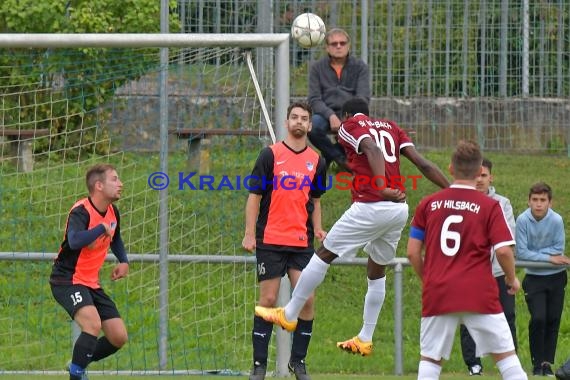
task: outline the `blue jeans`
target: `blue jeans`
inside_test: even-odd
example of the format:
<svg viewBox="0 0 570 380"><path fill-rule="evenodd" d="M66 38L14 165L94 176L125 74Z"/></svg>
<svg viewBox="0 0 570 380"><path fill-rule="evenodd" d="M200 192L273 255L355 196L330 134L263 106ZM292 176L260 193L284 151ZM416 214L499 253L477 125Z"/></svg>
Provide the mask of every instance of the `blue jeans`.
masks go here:
<svg viewBox="0 0 570 380"><path fill-rule="evenodd" d="M340 144L337 142L333 144L328 134L330 127L329 121L319 114L314 114L312 118L312 129L308 136L311 143L318 149L319 149L328 166L333 161L342 161L346 160L344 151Z"/></svg>

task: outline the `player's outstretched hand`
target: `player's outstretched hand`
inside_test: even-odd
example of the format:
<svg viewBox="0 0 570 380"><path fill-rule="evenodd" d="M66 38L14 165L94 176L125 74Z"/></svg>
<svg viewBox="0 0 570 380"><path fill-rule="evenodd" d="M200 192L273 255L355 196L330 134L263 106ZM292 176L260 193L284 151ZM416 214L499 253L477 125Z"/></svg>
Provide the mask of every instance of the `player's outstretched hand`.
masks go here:
<svg viewBox="0 0 570 380"><path fill-rule="evenodd" d="M245 235L242 241L242 245L244 249L250 252L254 252L253 251L256 247L256 241L254 236L249 235Z"/></svg>
<svg viewBox="0 0 570 380"><path fill-rule="evenodd" d="M521 285L517 277L515 277L514 280L510 281L506 279L505 278L507 289L507 293L512 295L516 294L519 290Z"/></svg>
<svg viewBox="0 0 570 380"><path fill-rule="evenodd" d="M129 271L129 264L127 263L118 263L120 264L116 265L111 274L111 280L113 281L126 277Z"/></svg>

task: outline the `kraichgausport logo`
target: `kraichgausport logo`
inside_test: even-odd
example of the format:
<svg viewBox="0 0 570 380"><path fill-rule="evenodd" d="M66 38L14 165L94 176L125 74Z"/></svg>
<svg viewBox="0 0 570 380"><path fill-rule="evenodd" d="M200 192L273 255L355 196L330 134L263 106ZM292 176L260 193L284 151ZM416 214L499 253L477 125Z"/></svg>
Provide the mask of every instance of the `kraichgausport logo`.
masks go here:
<svg viewBox="0 0 570 380"><path fill-rule="evenodd" d="M177 190L204 191L234 191L238 190L263 191L270 189L299 190L329 190L333 188L340 190L357 190L363 187L371 187L376 190L382 190L386 188L398 189L402 191L417 190L418 180L424 178L420 175L378 176L353 175L347 172L341 172L334 175L322 176L317 176L312 179L308 176L298 173L289 173L285 171L281 171L271 178L263 176L259 177L254 175L230 175L199 175L195 172L178 172L172 180L165 172L156 172L149 174L147 182L149 187L155 190L164 190L172 184ZM307 167L313 164L307 163Z"/></svg>

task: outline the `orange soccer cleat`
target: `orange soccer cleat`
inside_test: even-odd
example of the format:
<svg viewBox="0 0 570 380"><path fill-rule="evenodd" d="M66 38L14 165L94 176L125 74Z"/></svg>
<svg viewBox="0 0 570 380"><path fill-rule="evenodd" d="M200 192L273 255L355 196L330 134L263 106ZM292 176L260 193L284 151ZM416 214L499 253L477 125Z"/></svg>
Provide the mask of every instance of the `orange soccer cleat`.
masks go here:
<svg viewBox="0 0 570 380"><path fill-rule="evenodd" d="M285 317L284 308L270 308L259 306L255 306L255 315L261 317L266 321L280 326L289 332L295 331L297 326L297 321L288 321Z"/></svg>

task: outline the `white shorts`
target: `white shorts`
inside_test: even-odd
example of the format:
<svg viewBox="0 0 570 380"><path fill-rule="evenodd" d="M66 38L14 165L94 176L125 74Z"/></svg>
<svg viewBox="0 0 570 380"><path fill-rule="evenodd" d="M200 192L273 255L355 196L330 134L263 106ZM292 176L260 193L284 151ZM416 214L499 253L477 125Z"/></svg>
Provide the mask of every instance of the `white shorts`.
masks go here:
<svg viewBox="0 0 570 380"><path fill-rule="evenodd" d="M403 229L408 219L408 205L404 203L397 203L386 201L369 203L355 202L345 212L329 231L323 243L324 247L338 256L350 258L355 256L359 249L364 246L364 250L375 263L382 265L387 265L395 258L396 250Z"/></svg>
<svg viewBox="0 0 570 380"><path fill-rule="evenodd" d="M421 317L420 348L420 352L422 356L436 360L449 359L457 327L461 323L465 325L476 344L476 357L482 357L492 353L503 353L515 350L514 344L509 326L503 313L493 314L457 313L437 316L427 317Z"/></svg>

